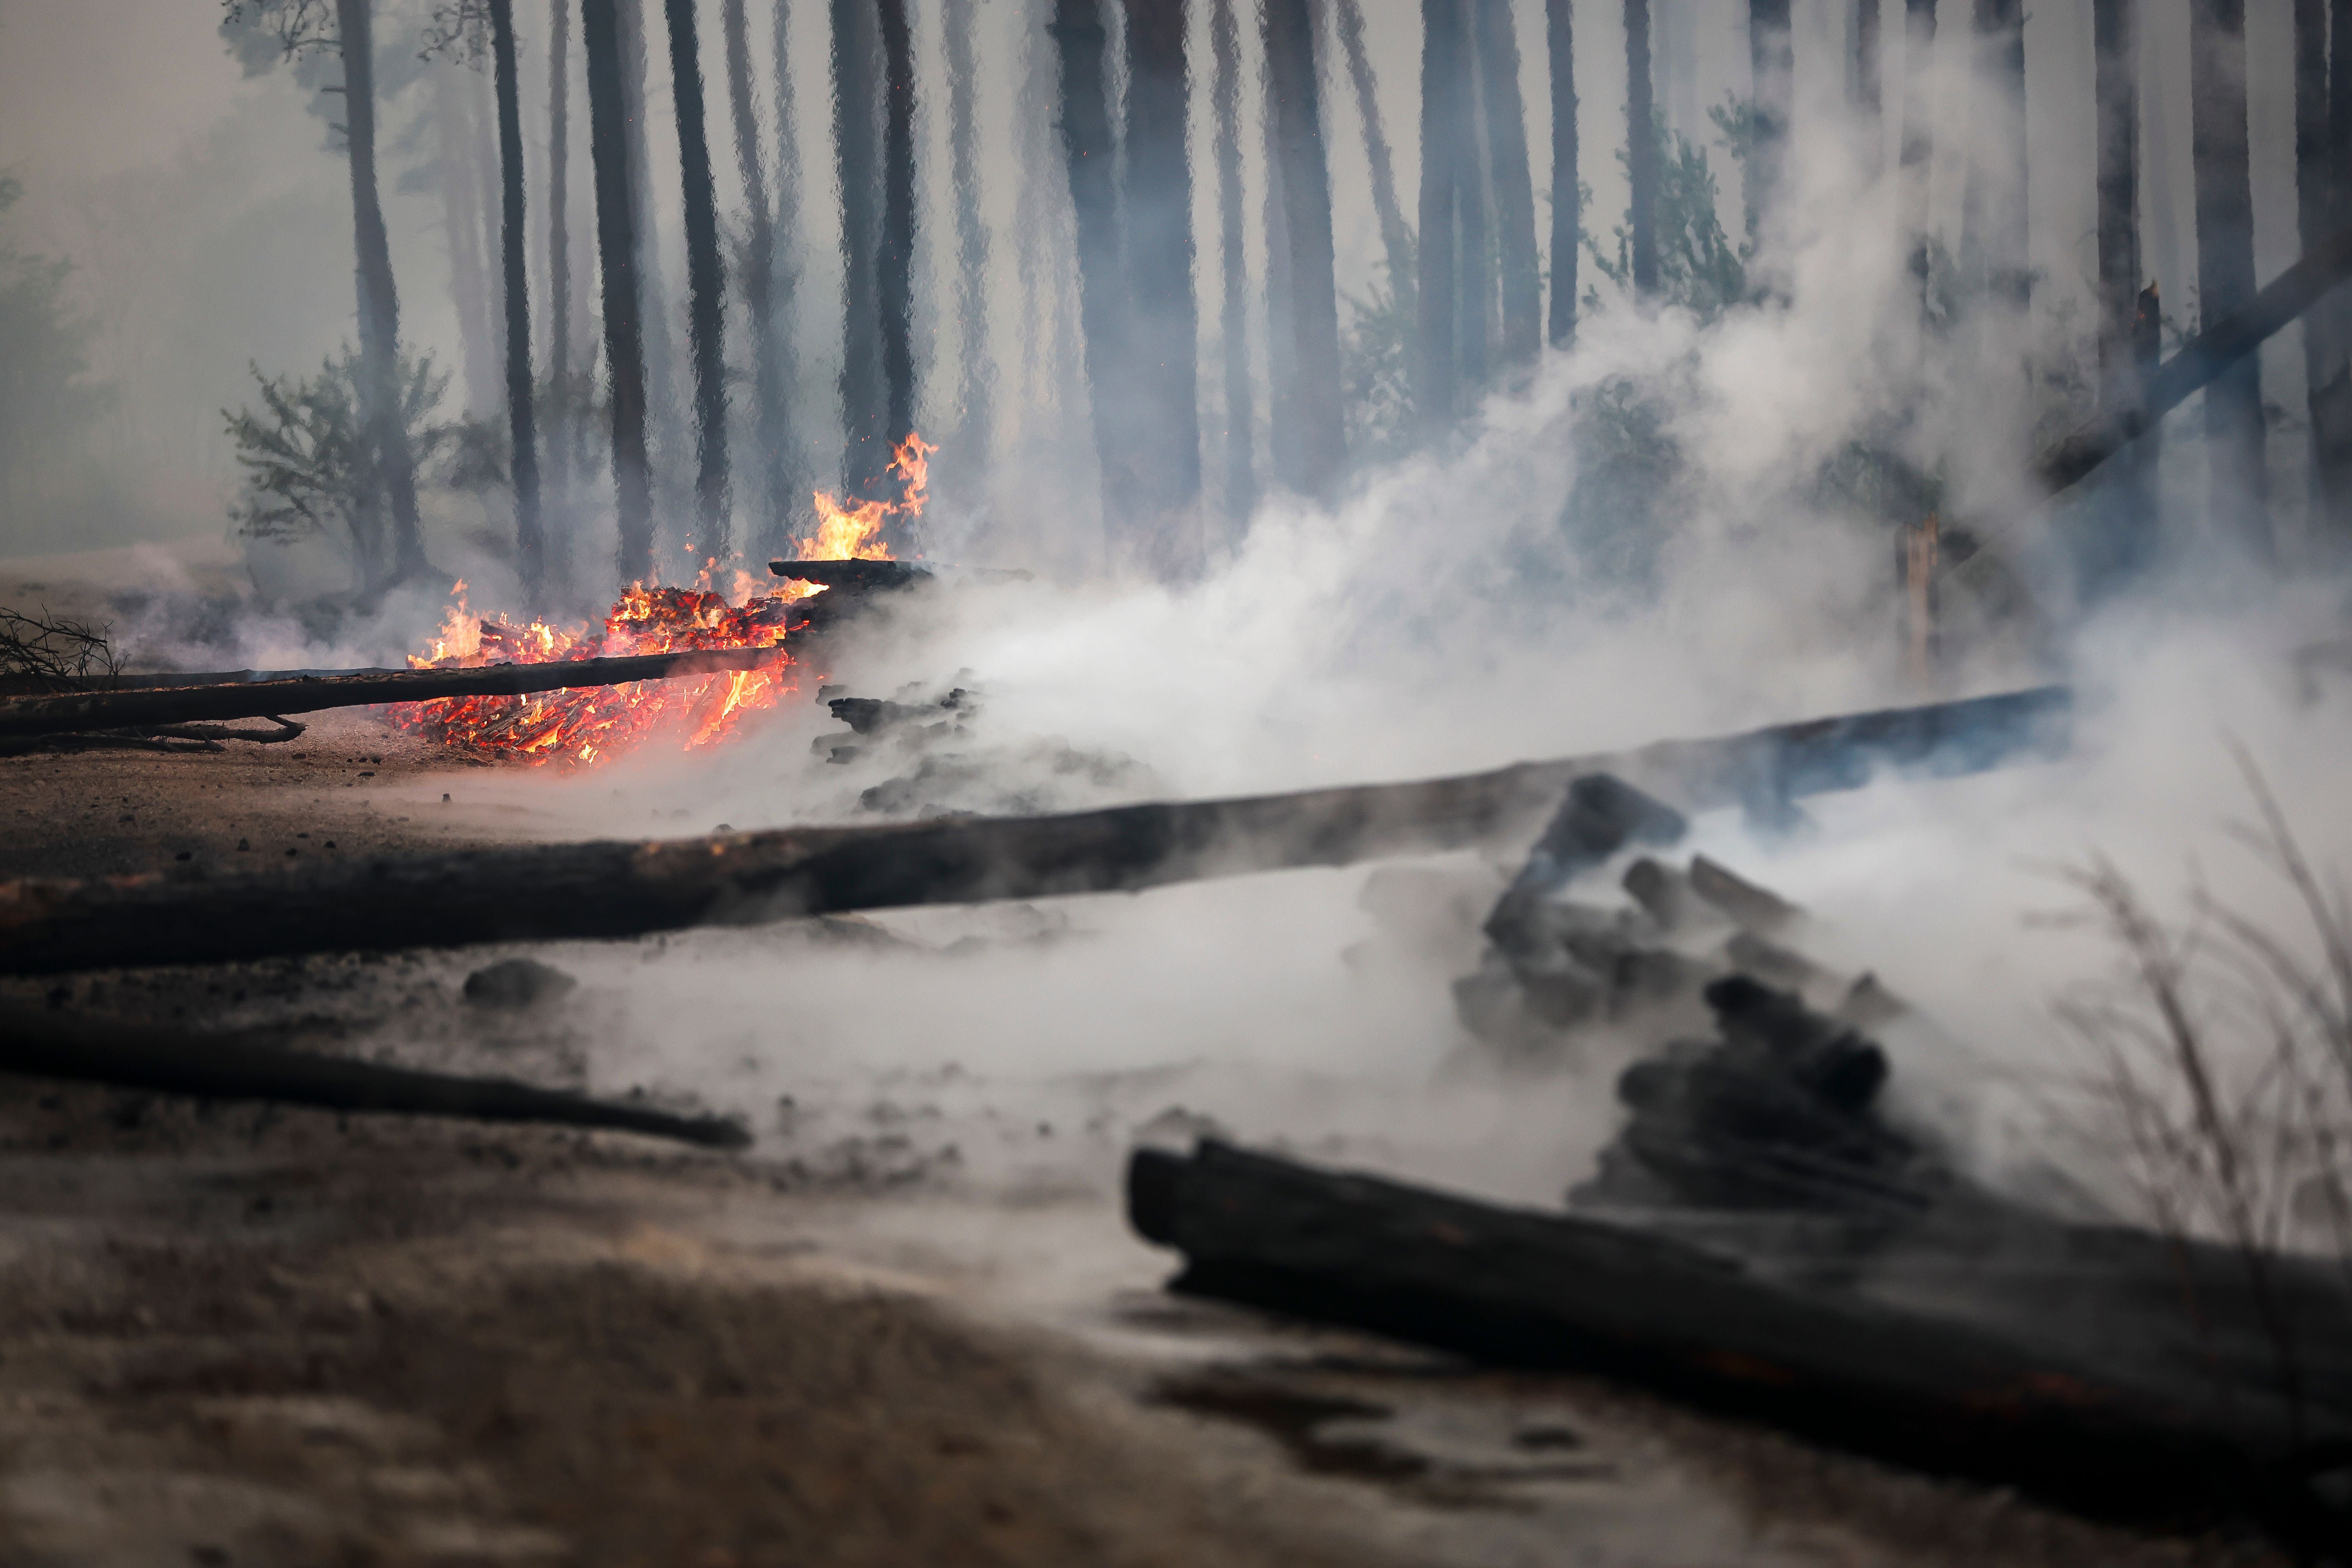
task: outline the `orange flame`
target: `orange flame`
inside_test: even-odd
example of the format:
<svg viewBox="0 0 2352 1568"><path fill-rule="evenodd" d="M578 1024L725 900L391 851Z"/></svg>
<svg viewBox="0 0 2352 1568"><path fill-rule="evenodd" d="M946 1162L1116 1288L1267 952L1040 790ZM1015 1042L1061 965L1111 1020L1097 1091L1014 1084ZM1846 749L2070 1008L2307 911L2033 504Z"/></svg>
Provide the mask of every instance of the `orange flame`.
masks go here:
<svg viewBox="0 0 2352 1568"><path fill-rule="evenodd" d="M812 494L819 525L814 534L799 544L799 560L891 559L889 547L877 537L894 517L911 523L921 517L927 501L928 459L939 448L913 432L894 447L894 455L887 471L899 474L902 500L896 502L868 500L846 508L829 492L819 490Z"/></svg>

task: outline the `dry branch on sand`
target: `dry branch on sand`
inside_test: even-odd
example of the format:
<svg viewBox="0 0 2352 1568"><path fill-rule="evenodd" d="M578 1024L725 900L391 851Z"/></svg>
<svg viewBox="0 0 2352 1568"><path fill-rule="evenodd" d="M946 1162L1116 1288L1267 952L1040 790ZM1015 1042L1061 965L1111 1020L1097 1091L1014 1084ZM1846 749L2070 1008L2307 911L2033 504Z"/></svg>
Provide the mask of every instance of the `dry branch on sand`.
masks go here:
<svg viewBox="0 0 2352 1568"><path fill-rule="evenodd" d="M1699 741L1661 742L1626 753L1523 764L1470 776L1230 799L1146 804L1050 816L953 819L734 834L666 842L512 846L447 854L312 862L270 873L18 882L0 886L0 973L243 960L293 953L461 946L491 942L628 937L706 924L756 924L827 912L1138 889L1205 878L1526 840L1571 779L1603 769L1638 779L1693 808L1742 805L1778 815L1793 796L1860 786L1882 769L1960 773L2063 749L2072 701L2064 688L2042 688L1986 698L1843 716Z"/></svg>

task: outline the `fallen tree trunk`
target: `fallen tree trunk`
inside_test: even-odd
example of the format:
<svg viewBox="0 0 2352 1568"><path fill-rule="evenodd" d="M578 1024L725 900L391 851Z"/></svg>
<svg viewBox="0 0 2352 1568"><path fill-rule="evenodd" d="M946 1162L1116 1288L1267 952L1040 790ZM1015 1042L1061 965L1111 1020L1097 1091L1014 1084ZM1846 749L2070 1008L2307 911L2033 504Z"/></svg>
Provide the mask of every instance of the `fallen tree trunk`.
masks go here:
<svg viewBox="0 0 2352 1568"><path fill-rule="evenodd" d="M2146 378L2138 397L2099 411L2095 417L2043 452L2035 462L2034 476L2053 495L2078 482L2164 416L2317 303L2352 274L2352 228L2346 228L2296 261L2240 310L2209 324Z"/></svg>
<svg viewBox="0 0 2352 1568"><path fill-rule="evenodd" d="M2102 1512L2189 1522L2259 1510L2277 1520L2294 1489L2287 1478L2309 1440L2344 1436L2299 1426L2278 1399L2242 1387L2219 1399L2132 1384L1990 1334L1838 1292L1779 1284L1719 1254L1627 1226L1490 1205L1366 1175L1334 1173L1209 1142L1188 1157L1146 1149L1132 1157L1126 1188L1130 1221L1144 1238L1181 1251L1187 1263L1170 1289L1389 1334L1496 1364L1595 1371L1836 1444L1929 1468L2017 1483Z"/></svg>
<svg viewBox="0 0 2352 1568"><path fill-rule="evenodd" d="M98 690L0 700L0 739L276 716L340 708L461 697L517 696L562 689L599 687L758 668L785 656L780 647L696 650L530 664L496 664L466 668L432 668L230 682L217 685Z"/></svg>
<svg viewBox="0 0 2352 1568"><path fill-rule="evenodd" d="M625 1131L730 1150L749 1146L751 1136L740 1123L718 1117L684 1115L528 1086L509 1080L469 1078L291 1050L238 1038L90 1021L55 1012L0 1013L0 1071L83 1081L202 1098L261 1100L347 1112L432 1115L495 1121L543 1123Z"/></svg>
<svg viewBox="0 0 2352 1568"><path fill-rule="evenodd" d="M668 841L510 846L448 854L305 861L286 869L216 877L200 874L0 884L0 973L242 961L295 953L461 946L500 942L630 937L708 924L750 924L861 910L1130 890L1206 878L1530 839L1575 777L1605 770L1695 810L1860 786L1878 769L1962 773L2063 747L2072 701L2066 688L2051 687L1966 700L1843 716L1700 741L1662 742L1627 752L1528 763L1459 777L1217 800L1146 804L1044 817L938 819L867 826L784 829Z"/></svg>

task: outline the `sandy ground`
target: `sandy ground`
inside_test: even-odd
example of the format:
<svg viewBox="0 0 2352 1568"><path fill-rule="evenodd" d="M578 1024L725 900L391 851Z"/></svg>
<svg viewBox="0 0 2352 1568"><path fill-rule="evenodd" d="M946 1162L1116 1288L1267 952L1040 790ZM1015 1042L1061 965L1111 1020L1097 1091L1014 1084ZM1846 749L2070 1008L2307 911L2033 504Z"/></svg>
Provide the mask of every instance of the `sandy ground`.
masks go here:
<svg viewBox="0 0 2352 1568"><path fill-rule="evenodd" d="M2057 1515L2007 1495L1923 1479L1686 1413L1597 1380L1496 1375L1386 1344L1172 1299L1158 1289L1171 1262L1127 1236L1099 1157L1015 1187L975 1181L950 1163L766 1139L750 1157L703 1156L631 1138L196 1102L93 1087L0 1078L0 1558L23 1564L1203 1563L1787 1564L2267 1561L2247 1543L2142 1540ZM541 831L465 799L470 768L348 713L289 745L197 756L110 753L0 759L1 875L94 875L478 842ZM480 1054L452 987L467 957L369 963L351 960L0 984L0 1001L201 1023L296 1020L325 1049L393 1011L460 1062ZM499 1058L502 1070L573 1082L560 1016ZM834 1091L810 1083L800 1110L820 1122Z"/></svg>

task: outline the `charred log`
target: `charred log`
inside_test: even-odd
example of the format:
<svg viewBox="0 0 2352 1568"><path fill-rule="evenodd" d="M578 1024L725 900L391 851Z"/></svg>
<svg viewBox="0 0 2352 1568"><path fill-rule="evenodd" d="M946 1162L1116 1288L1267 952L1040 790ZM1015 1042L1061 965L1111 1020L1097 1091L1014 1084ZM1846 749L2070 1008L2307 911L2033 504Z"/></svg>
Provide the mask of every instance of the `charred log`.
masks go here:
<svg viewBox="0 0 2352 1568"><path fill-rule="evenodd" d="M476 696L515 696L556 689L614 685L757 668L783 657L780 647L711 649L532 664L495 664L468 668L434 668L308 677L205 686L138 689L21 698L0 701L0 739L275 716L375 704Z"/></svg>
<svg viewBox="0 0 2352 1568"><path fill-rule="evenodd" d="M2070 698L2060 687L1917 708L1892 710L1436 780L1217 800L1148 804L1049 816L927 820L864 826L785 829L665 842L514 846L450 854L309 862L289 869L228 878L155 877L96 882L20 882L0 887L0 973L213 962L303 952L464 946L486 942L627 937L709 924L755 924L826 912L1137 889L1213 877L1526 840L1574 778L1611 771L1697 809L1738 804L1762 777L1790 795L1860 786L1880 767L1950 775L2063 747Z"/></svg>
<svg viewBox="0 0 2352 1568"><path fill-rule="evenodd" d="M751 1137L738 1121L712 1116L691 1116L528 1086L512 1080L469 1078L288 1049L238 1037L138 1027L55 1014L16 1012L0 1016L0 1071L209 1099L257 1100L354 1113L429 1115L505 1122L530 1122L625 1131L722 1149L747 1148Z"/></svg>

